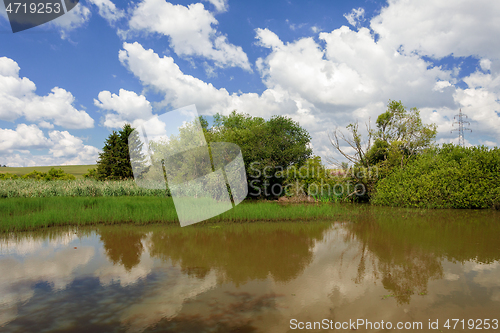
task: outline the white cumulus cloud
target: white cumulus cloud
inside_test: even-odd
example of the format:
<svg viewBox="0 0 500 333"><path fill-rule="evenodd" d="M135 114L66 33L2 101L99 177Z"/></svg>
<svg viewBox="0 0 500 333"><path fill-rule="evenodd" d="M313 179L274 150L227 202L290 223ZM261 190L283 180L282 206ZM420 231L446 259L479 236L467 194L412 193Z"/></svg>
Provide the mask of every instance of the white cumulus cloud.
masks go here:
<svg viewBox="0 0 500 333"><path fill-rule="evenodd" d="M251 72L250 64L246 54L241 47L229 43L226 36L217 31L215 27L218 23L212 13L205 9L203 4L199 3L192 4L186 7L181 5L174 5L163 0L143 0L134 9L129 24L131 31L143 31L149 33L158 33L170 37L170 45L176 54L189 57L196 56L211 60L219 67L240 67Z"/></svg>
<svg viewBox="0 0 500 333"><path fill-rule="evenodd" d="M112 1L108 0L87 0L91 3L97 6L98 7L99 15L100 15L104 18L110 23L112 24L118 20L125 17L125 12L122 10L116 7L116 6Z"/></svg>
<svg viewBox="0 0 500 333"><path fill-rule="evenodd" d="M47 148L51 146L52 142L44 136L44 133L35 125L18 124L16 130L6 129L0 129L0 152L5 151L11 151L14 149L26 149Z"/></svg>
<svg viewBox="0 0 500 333"><path fill-rule="evenodd" d="M210 2L215 8L217 12L224 12L228 10L228 0L204 0Z"/></svg>
<svg viewBox="0 0 500 333"><path fill-rule="evenodd" d="M79 3L74 8L67 13L47 23L49 27L50 26L54 27L59 30L61 35L62 39L67 39L69 32L75 29L79 28L83 26L90 20L91 14L90 10L86 7Z"/></svg>
<svg viewBox="0 0 500 333"><path fill-rule="evenodd" d="M31 122L42 122L44 127L50 126L49 121L56 125L68 128L92 128L94 125L94 121L84 110L78 110L73 106L74 100L74 96L69 92L64 89L55 86L47 96L40 96L35 93L36 87L32 81L25 77L21 78L18 73L20 69L17 63L11 59L6 57L0 57L0 120L13 121L21 117Z"/></svg>
<svg viewBox="0 0 500 333"><path fill-rule="evenodd" d="M449 1L436 3L425 0L421 3L402 0L390 0L381 13L371 20L369 28L358 27L365 14L361 7L345 15L357 29L343 26L330 32L319 33L319 42L313 38L299 38L285 44L275 32L265 28L255 29L257 45L268 48L269 53L255 62L266 88L262 93L229 93L225 88L217 89L211 84L183 72L170 56L161 57L151 49L147 50L138 43L125 43L119 55L120 60L144 85L164 94L164 103L174 108L195 104L202 114L227 113L234 109L256 116L286 115L300 122L312 135L315 153L324 156L332 152L327 134L337 126L342 127L357 120L362 124L370 119L372 123L380 113L384 111L389 100L400 100L408 107L420 107L423 123L436 123L438 127L438 140L452 141L457 133L451 133L453 118L460 108L469 115L474 132L484 143L500 142L500 117L494 112L499 110L500 92L500 48L490 39L499 24L495 18L498 5L489 2L486 9L474 7L471 1L459 0L465 9ZM454 56L459 57L477 57L479 69L463 79L467 87L459 86L458 67L445 68L428 61L423 55L434 57ZM457 28L458 17L466 18L465 27ZM473 46L467 45L457 35L463 36L465 41L474 39ZM186 51L191 46L187 42Z"/></svg>
<svg viewBox="0 0 500 333"><path fill-rule="evenodd" d="M364 8L360 7L356 9L352 9L350 13L346 14L343 15L352 26L355 27L359 26L362 21L364 21L364 16L365 12Z"/></svg>
<svg viewBox="0 0 500 333"><path fill-rule="evenodd" d="M98 96L98 100L94 99L94 104L104 110L112 111L105 114L104 126L111 128L121 128L125 123L129 123L138 126L134 123L146 121L153 117L151 103L142 95L138 95L134 92L120 89L118 95L112 93L108 91L101 91Z"/></svg>
<svg viewBox="0 0 500 333"><path fill-rule="evenodd" d="M95 164L98 157L99 149L89 145L85 145L82 139L72 135L67 131L60 131L54 130L49 132L47 137L37 125L18 124L15 130L7 129L0 129L0 157L2 164L6 164L10 166L51 165L76 165ZM40 150L43 149L48 149L48 154L35 155L30 152L33 150Z"/></svg>
<svg viewBox="0 0 500 333"><path fill-rule="evenodd" d="M427 0L412 1L406 0L389 0L387 6L383 8L380 14L371 20L371 27L380 37L382 43L390 45L397 49L401 44L407 54L415 50L421 54L439 58L451 55L461 57L475 56L499 58L500 44L496 42L496 38L500 33L500 22L498 18L500 14L500 2L487 0L445 0L441 1Z"/></svg>

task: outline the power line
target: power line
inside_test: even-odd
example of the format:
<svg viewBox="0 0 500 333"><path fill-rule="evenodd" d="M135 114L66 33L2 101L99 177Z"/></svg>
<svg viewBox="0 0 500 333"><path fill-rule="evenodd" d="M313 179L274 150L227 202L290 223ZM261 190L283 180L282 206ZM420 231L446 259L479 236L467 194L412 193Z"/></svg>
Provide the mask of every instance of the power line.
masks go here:
<svg viewBox="0 0 500 333"><path fill-rule="evenodd" d="M450 132L457 131L459 132L459 145L463 146L465 145L464 140L464 131L473 131L469 128L464 128L464 123L470 125L470 122L466 121L463 120L463 117L468 118L467 115L463 114L460 108L459 114L454 116L454 120L458 118L458 121L454 122L453 125L458 123L458 129L454 129Z"/></svg>

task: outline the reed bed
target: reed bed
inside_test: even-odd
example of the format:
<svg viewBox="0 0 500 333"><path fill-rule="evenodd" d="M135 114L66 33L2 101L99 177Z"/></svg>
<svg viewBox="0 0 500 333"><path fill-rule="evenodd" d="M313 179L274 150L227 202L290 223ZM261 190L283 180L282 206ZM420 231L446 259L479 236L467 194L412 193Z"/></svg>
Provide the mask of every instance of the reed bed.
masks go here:
<svg viewBox="0 0 500 333"><path fill-rule="evenodd" d="M58 197L106 197L129 196L149 196L164 197L170 194L165 190L155 190L145 189L137 186L134 180L110 181L98 181L90 179L62 180L43 181L28 179L17 179L13 180L9 179L0 181L0 198L35 198Z"/></svg>
<svg viewBox="0 0 500 333"><path fill-rule="evenodd" d="M139 225L158 223L178 226L178 220L173 201L171 197L126 197L71 197L56 196L52 197L15 198L0 199L0 233L31 230L56 226L74 225L121 224L125 223ZM234 223L258 221L304 221L326 219L347 220L358 212L347 205L337 204L289 204L285 205L274 202L243 202L232 209L203 223L226 222Z"/></svg>

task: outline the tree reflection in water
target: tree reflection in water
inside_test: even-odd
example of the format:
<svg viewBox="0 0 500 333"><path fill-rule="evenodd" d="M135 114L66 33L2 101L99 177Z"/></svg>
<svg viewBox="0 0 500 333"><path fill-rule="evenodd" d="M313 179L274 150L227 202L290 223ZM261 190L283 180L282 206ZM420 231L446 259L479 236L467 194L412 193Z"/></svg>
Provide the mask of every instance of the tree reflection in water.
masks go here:
<svg viewBox="0 0 500 333"><path fill-rule="evenodd" d="M296 277L311 262L313 254L311 250L314 242L322 239L323 232L329 227L330 223L287 224L254 224L249 227L242 225L205 230L199 229L187 232L181 231L161 231L153 233L151 240L151 255L165 260L170 259L175 264L179 264L184 271L189 272L195 271L199 274L206 274L211 268L221 272L220 278L224 281L229 281L237 285L256 279L264 280L271 274L275 281L286 282Z"/></svg>
<svg viewBox="0 0 500 333"><path fill-rule="evenodd" d="M128 228L110 228L104 227L99 229L100 240L102 241L104 249L109 260L115 264L120 264L124 266L127 271L130 271L132 268L140 263L140 258L144 248L142 241L146 236L144 232Z"/></svg>
<svg viewBox="0 0 500 333"><path fill-rule="evenodd" d="M139 263L146 245L150 256L177 264L183 273L202 279L214 269L220 282L231 282L238 286L253 280L264 280L271 276L274 281L284 283L297 278L313 260L313 248L316 242L323 240L326 231L330 229L333 222L314 221L309 223L269 222L234 224L201 225L184 228L167 226L129 227L101 227L99 232L107 257L115 264L122 264L128 271ZM461 262L472 260L483 263L491 263L500 259L497 237L500 233L500 226L495 221L498 211L474 211L468 212L448 210L384 209L369 206L350 223L343 223L342 227L346 232L344 242L354 241L351 246L359 246L359 259L357 272L353 279L356 284L362 284L368 271L374 274L388 292L387 297L394 297L399 304L409 303L412 295L426 295L429 281L443 278L442 259Z"/></svg>
<svg viewBox="0 0 500 333"><path fill-rule="evenodd" d="M271 222L202 224L185 228L161 225L137 226L103 226L95 228L50 228L31 233L18 233L0 237L1 291L0 303L7 314L0 323L14 331L65 331L59 327L62 318L74 323L66 332L80 326L84 331L95 331L102 327L111 332L117 327L128 327L132 330L163 331L183 329L187 331L241 331L273 331L276 327L288 329L290 318L328 318L344 320L355 314L366 314L368 320L379 320L384 316L397 320L426 320L431 316L442 319L451 317L492 318L499 312L500 290L498 279L500 272L500 247L498 242L500 214L496 211L416 210L353 206L359 214L353 214L349 222ZM57 316L46 315L32 324L42 309ZM102 260L101 252L109 259Z"/></svg>
<svg viewBox="0 0 500 333"><path fill-rule="evenodd" d="M156 226L144 228L130 227L101 227L98 232L109 260L116 264L120 264L129 270L139 263L147 239L148 252L153 257L171 261L175 265L179 265L183 273L203 279L212 269L216 270L221 282L231 282L238 285L257 279L264 280L270 275L278 282L285 282L297 277L313 258L312 248L316 241L320 241L324 233L330 226L332 222L292 223L266 223L236 224L182 228ZM148 232L152 233L147 237Z"/></svg>
<svg viewBox="0 0 500 333"><path fill-rule="evenodd" d="M473 211L467 212L451 210L434 210L400 209L389 210L376 207L370 207L365 214L360 215L355 223L344 224L349 231L345 240L354 238L360 242L360 260L358 264L358 274L354 281L361 283L369 260L376 274L380 276L384 288L391 293L386 297L394 297L399 304L409 303L412 295L427 295L427 286L429 281L443 278L442 260L446 259L463 263L470 260L488 264L500 259L500 252L498 246L498 235L500 235L500 226L497 221L499 214L494 211Z"/></svg>

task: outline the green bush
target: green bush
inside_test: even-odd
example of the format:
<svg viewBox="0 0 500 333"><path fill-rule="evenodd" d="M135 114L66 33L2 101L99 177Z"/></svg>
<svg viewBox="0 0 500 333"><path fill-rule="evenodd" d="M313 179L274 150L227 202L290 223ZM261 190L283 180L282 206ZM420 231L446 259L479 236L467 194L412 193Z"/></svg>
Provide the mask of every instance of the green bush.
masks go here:
<svg viewBox="0 0 500 333"><path fill-rule="evenodd" d="M19 177L15 174L7 173L0 173L0 180L11 179L16 179Z"/></svg>
<svg viewBox="0 0 500 333"><path fill-rule="evenodd" d="M435 208L481 208L498 207L500 199L500 149L496 147L492 149L482 146L466 148L445 143L442 148L433 148L418 156L402 168L395 168L388 176L377 183L374 195L372 199L372 204L408 207Z"/></svg>
<svg viewBox="0 0 500 333"><path fill-rule="evenodd" d="M35 170L21 177L24 179L43 180L72 180L76 179L74 175L66 173L61 169L58 169L52 168L46 173Z"/></svg>
<svg viewBox="0 0 500 333"><path fill-rule="evenodd" d="M309 196L320 202L339 202L349 198L348 195L353 192L354 186L348 170L329 170L325 168L321 162L321 157L315 156L308 159L301 167L292 166L283 172L285 188L284 194L288 197L301 196Z"/></svg>
<svg viewBox="0 0 500 333"><path fill-rule="evenodd" d="M88 179L97 179L97 168L87 169L87 173L83 174L83 178Z"/></svg>
<svg viewBox="0 0 500 333"><path fill-rule="evenodd" d="M23 179L43 180L44 180L47 175L47 173L36 171L38 170L33 170L33 171L29 173L22 176Z"/></svg>

